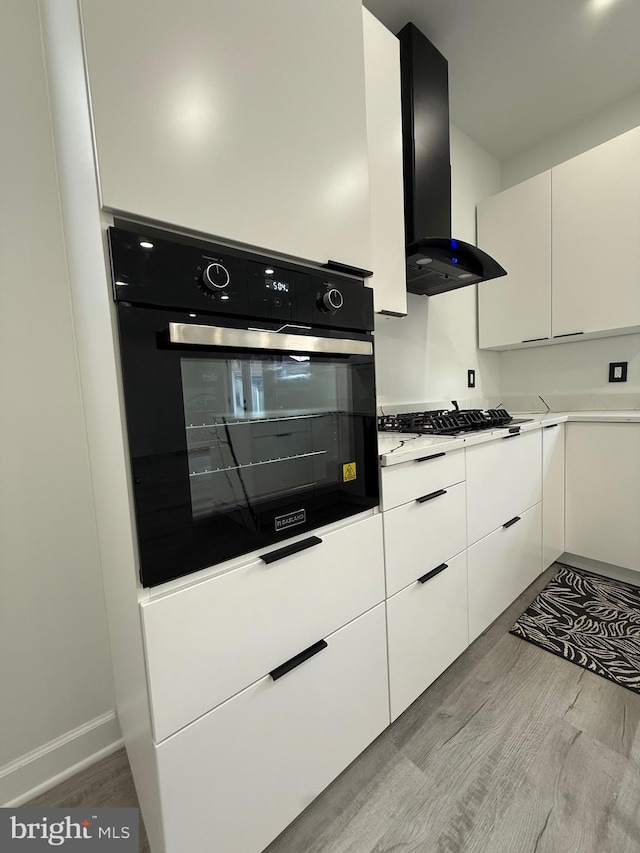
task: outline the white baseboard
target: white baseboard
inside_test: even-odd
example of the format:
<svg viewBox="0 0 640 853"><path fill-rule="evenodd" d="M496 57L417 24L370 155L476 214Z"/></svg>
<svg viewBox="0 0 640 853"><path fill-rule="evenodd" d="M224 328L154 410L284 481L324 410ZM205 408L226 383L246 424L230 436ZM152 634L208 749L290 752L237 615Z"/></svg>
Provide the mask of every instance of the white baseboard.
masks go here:
<svg viewBox="0 0 640 853"><path fill-rule="evenodd" d="M636 571L622 567L568 553L564 553L556 562L563 563L567 565L628 583L636 586L640 586L640 573Z"/></svg>
<svg viewBox="0 0 640 853"><path fill-rule="evenodd" d="M7 807L18 807L69 778L81 770L120 748L123 744L120 728L115 711L109 711L60 737L0 768L0 805Z"/></svg>

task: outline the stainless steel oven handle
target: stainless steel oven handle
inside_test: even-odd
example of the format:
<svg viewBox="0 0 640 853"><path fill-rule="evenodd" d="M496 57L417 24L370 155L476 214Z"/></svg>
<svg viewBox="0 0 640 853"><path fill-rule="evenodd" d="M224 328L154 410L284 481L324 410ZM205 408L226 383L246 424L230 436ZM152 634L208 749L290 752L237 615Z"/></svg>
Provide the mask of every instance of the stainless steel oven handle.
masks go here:
<svg viewBox="0 0 640 853"><path fill-rule="evenodd" d="M291 334L283 334L273 331L260 331L201 325L177 323L171 322L169 326L169 339L171 343L194 346L207 346L272 350L292 352L355 355L370 355L374 352L372 342L347 339L339 339Z"/></svg>

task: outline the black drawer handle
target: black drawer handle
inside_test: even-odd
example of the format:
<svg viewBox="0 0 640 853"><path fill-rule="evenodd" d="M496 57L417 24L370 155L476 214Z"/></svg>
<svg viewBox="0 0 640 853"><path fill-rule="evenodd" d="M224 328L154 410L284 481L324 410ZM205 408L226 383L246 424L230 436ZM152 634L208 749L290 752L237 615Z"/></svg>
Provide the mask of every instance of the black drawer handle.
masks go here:
<svg viewBox="0 0 640 853"><path fill-rule="evenodd" d="M316 536L313 536L301 541L266 554L260 555L260 559L264 562L268 564L302 551L314 546L322 543L322 539Z"/></svg>
<svg viewBox="0 0 640 853"><path fill-rule="evenodd" d="M560 426L557 424L553 424L551 425L547 425L543 427L545 429L549 429L554 428Z"/></svg>
<svg viewBox="0 0 640 853"><path fill-rule="evenodd" d="M416 502L421 504L443 495L447 494L447 490L442 489L432 493L422 496L416 499Z"/></svg>
<svg viewBox="0 0 640 853"><path fill-rule="evenodd" d="M274 669L269 674L272 678L275 681L282 677L329 646L325 640L321 640Z"/></svg>
<svg viewBox="0 0 640 853"><path fill-rule="evenodd" d="M439 566L417 579L419 583L423 584L429 580L442 572L448 568L448 564L443 563Z"/></svg>
<svg viewBox="0 0 640 853"><path fill-rule="evenodd" d="M551 338L547 337L538 337L540 338L526 339L520 342L523 342L521 343L534 342L548 340Z"/></svg>
<svg viewBox="0 0 640 853"><path fill-rule="evenodd" d="M507 529L516 523L521 520L521 517L516 516L507 522L503 525L503 528Z"/></svg>
<svg viewBox="0 0 640 853"><path fill-rule="evenodd" d="M579 332L567 333L552 336L554 339L559 338L569 337L582 335L585 334L583 331L577 331Z"/></svg>
<svg viewBox="0 0 640 853"><path fill-rule="evenodd" d="M438 453L416 459L415 461L418 462L422 462L442 457L443 457L447 454L445 452L442 452Z"/></svg>
<svg viewBox="0 0 640 853"><path fill-rule="evenodd" d="M503 440L505 440L516 437L520 436L520 432L519 430L516 432L514 432L506 436L503 436Z"/></svg>

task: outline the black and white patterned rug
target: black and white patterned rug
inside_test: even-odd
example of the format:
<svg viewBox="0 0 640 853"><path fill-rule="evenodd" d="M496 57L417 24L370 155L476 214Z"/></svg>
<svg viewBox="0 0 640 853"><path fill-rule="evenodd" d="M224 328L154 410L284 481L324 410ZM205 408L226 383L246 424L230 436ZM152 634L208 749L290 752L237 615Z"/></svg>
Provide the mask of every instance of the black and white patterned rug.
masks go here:
<svg viewBox="0 0 640 853"><path fill-rule="evenodd" d="M541 592L514 625L510 633L564 658L569 661L640 694L640 588L629 584L562 565L558 573Z"/></svg>

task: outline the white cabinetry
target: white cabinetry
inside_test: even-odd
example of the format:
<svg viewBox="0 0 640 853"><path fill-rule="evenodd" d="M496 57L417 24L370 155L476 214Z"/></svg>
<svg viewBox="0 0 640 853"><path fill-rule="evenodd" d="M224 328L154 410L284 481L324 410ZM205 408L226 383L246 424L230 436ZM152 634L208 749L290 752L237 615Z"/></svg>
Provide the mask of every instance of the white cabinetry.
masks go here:
<svg viewBox="0 0 640 853"><path fill-rule="evenodd" d="M338 528L317 531L320 544L270 563L258 559L184 588L153 596L141 605L150 702L166 838L166 853L182 850L258 853L389 724L382 519L379 513Z"/></svg>
<svg viewBox="0 0 640 853"><path fill-rule="evenodd" d="M102 205L107 209L318 262L332 260L371 269L371 235L361 0L275 0L271 2L188 0L178 3L159 3L152 0L81 0L82 16Z"/></svg>
<svg viewBox="0 0 640 853"><path fill-rule="evenodd" d="M430 571L466 548L466 500L464 482L451 487L422 495L408 503L387 512L384 517L384 530L387 585L387 595L392 595L420 576Z"/></svg>
<svg viewBox="0 0 640 853"><path fill-rule="evenodd" d="M488 199L477 207L478 245L499 261L507 271L507 276L478 285L479 335L479 348L502 348L527 342L549 339L551 335L551 172L547 171Z"/></svg>
<svg viewBox="0 0 640 853"><path fill-rule="evenodd" d="M468 646L466 535L466 499L464 477L464 449L449 452L427 453L418 460L383 468L381 473L382 487L386 579L391 717L395 720Z"/></svg>
<svg viewBox="0 0 640 853"><path fill-rule="evenodd" d="M633 329L640 325L640 155L640 126L560 165L553 170L553 336Z"/></svg>
<svg viewBox="0 0 640 853"><path fill-rule="evenodd" d="M448 561L445 568L422 582L417 580L390 598L387 604L391 720L395 720L468 646L467 583L467 554L465 550Z"/></svg>
<svg viewBox="0 0 640 853"><path fill-rule="evenodd" d="M258 853L344 769L389 723L384 604L380 605L326 638L327 647L276 681L268 675L157 747L167 850L194 853Z"/></svg>
<svg viewBox="0 0 640 853"><path fill-rule="evenodd" d="M374 290L374 308L376 312L405 315L407 311L406 269L404 217L399 40L363 6L367 126L370 180L373 278L368 280Z"/></svg>
<svg viewBox="0 0 640 853"><path fill-rule="evenodd" d="M269 564L259 560L141 605L155 739L159 742L263 676L267 672L385 599L381 516L377 515L320 536L322 542L307 550Z"/></svg>
<svg viewBox="0 0 640 853"><path fill-rule="evenodd" d="M507 522L520 513L541 501L541 430L533 430L466 448L467 484L467 523L468 543L471 544Z"/></svg>
<svg viewBox="0 0 640 853"><path fill-rule="evenodd" d="M542 525L543 535L542 554L543 558L542 569L548 568L565 550L565 423L542 427L542 497L543 519Z"/></svg>
<svg viewBox="0 0 640 853"><path fill-rule="evenodd" d="M576 555L638 571L640 567L640 424L619 424L570 423L567 428L566 457L566 551Z"/></svg>
<svg viewBox="0 0 640 853"><path fill-rule="evenodd" d="M473 640L487 628L540 573L541 547L541 506L538 504L521 514L518 522L508 527L503 526L468 548L469 632L469 641Z"/></svg>
<svg viewBox="0 0 640 853"><path fill-rule="evenodd" d="M542 568L542 512L541 508L542 484L542 446L540 429L466 448L467 481L468 580L469 588L469 640L475 639L540 573Z"/></svg>
<svg viewBox="0 0 640 853"><path fill-rule="evenodd" d="M635 332L640 329L640 126L487 200L478 207L478 244L499 260L509 271L505 278L479 285L479 344L481 348L505 349Z"/></svg>

